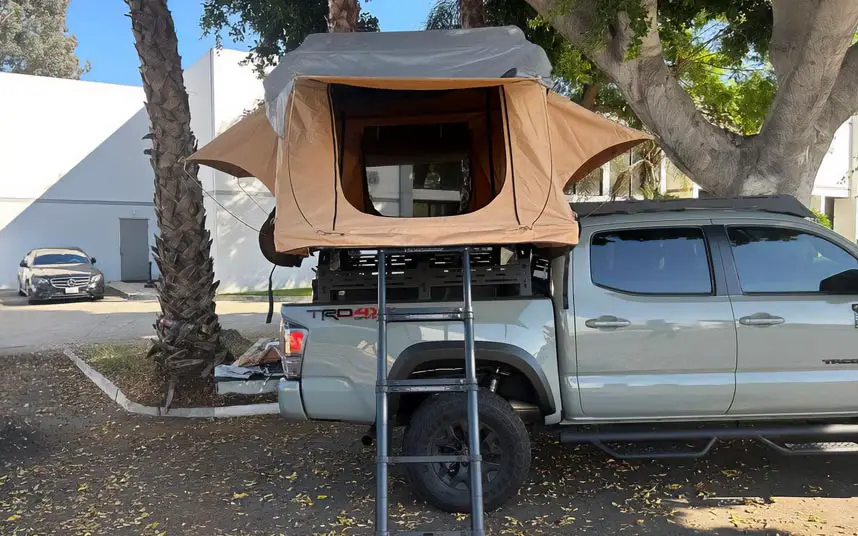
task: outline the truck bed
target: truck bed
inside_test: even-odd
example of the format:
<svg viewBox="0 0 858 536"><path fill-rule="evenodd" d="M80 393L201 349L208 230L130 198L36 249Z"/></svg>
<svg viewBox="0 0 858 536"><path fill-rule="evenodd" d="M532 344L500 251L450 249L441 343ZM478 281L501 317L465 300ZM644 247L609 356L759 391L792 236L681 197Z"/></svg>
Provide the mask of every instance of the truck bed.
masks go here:
<svg viewBox="0 0 858 536"><path fill-rule="evenodd" d="M330 303L326 304L284 304L281 308L282 318L292 326L306 328L308 333L301 371L301 386L303 405L308 418L371 424L375 419L376 348L378 323L375 303L348 304ZM557 412L546 417L546 424L559 423L561 407L554 326L553 304L548 297L523 297L475 301L475 340L511 345L533 356L543 370L550 385ZM463 340L462 322L420 322L388 325L388 366L394 368L397 358L410 347L426 343ZM396 303L390 307L414 308L427 305L419 302ZM458 302L434 302L431 306L454 307ZM451 358L462 357L461 353L451 352Z"/></svg>

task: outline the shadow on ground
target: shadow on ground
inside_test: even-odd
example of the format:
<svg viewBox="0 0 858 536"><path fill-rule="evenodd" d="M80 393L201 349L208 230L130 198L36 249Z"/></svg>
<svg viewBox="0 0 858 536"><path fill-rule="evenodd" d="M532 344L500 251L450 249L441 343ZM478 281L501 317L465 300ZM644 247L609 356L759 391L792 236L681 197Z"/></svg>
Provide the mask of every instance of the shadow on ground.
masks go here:
<svg viewBox="0 0 858 536"><path fill-rule="evenodd" d="M0 534L161 534L268 534L309 535L371 534L374 503L374 450L359 443L363 428L334 424L287 423L275 417L210 421L166 420L127 415L116 408L59 354L0 358ZM488 516L489 533L517 535L546 534L771 535L856 534L858 466L851 457L786 458L753 443L725 443L706 459L688 462L615 462L593 448L560 446L552 434L542 430L536 438L530 483L513 502ZM391 529L467 529L467 519L433 510L411 496L399 472L392 474Z"/></svg>

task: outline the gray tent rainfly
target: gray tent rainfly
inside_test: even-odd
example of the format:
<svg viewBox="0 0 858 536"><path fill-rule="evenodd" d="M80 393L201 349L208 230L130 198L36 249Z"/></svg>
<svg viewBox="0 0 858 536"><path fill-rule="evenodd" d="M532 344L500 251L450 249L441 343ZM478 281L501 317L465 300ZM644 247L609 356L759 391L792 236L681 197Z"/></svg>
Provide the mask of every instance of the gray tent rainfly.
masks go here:
<svg viewBox="0 0 858 536"><path fill-rule="evenodd" d="M301 76L313 77L318 76L372 78L492 79L509 77L538 79L549 87L551 83L551 65L543 49L527 40L518 27L508 26L463 30L447 30L411 32L345 33L312 34L296 49L282 57L278 65L265 79L264 85L268 119L278 136L285 137L287 105L295 78Z"/></svg>

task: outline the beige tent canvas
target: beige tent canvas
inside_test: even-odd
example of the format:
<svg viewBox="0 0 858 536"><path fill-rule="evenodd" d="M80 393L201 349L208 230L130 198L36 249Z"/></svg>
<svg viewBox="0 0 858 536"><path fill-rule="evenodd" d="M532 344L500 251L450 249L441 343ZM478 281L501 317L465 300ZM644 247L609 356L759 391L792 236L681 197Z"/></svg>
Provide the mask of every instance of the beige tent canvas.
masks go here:
<svg viewBox="0 0 858 536"><path fill-rule="evenodd" d="M649 136L603 118L550 91L550 67L542 50L526 40L516 27L436 32L405 32L373 34L328 34L313 36L282 61L266 80L266 106L247 116L189 158L237 177L258 177L274 195L273 244L277 252L305 256L315 248L369 248L501 244L531 244L554 247L576 245L578 238L577 222L563 192L564 187Z"/></svg>

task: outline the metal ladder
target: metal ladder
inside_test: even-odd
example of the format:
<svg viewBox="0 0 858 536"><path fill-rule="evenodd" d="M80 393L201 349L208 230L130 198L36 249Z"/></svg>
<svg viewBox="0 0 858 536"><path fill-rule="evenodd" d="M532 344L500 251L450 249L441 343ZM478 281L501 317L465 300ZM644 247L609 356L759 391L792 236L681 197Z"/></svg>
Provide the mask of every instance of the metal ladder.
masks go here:
<svg viewBox="0 0 858 536"><path fill-rule="evenodd" d="M470 463L470 472L471 531L413 531L395 533L404 536L485 536L482 487L482 464L479 441L478 393L474 341L474 319L472 299L470 249L466 247L451 248L412 248L378 251L378 326L376 404L377 469L376 512L375 524L377 536L391 536L388 526L388 467L393 464L414 463ZM468 433L469 455L389 456L388 396L392 393L425 392L445 392L460 391L467 392ZM464 325L465 379L422 379L388 380L387 351L387 327L389 323L403 322L450 321L462 321ZM419 308L388 310L386 294L387 253L449 252L460 251L462 255L463 289L463 303L461 307L447 308Z"/></svg>

